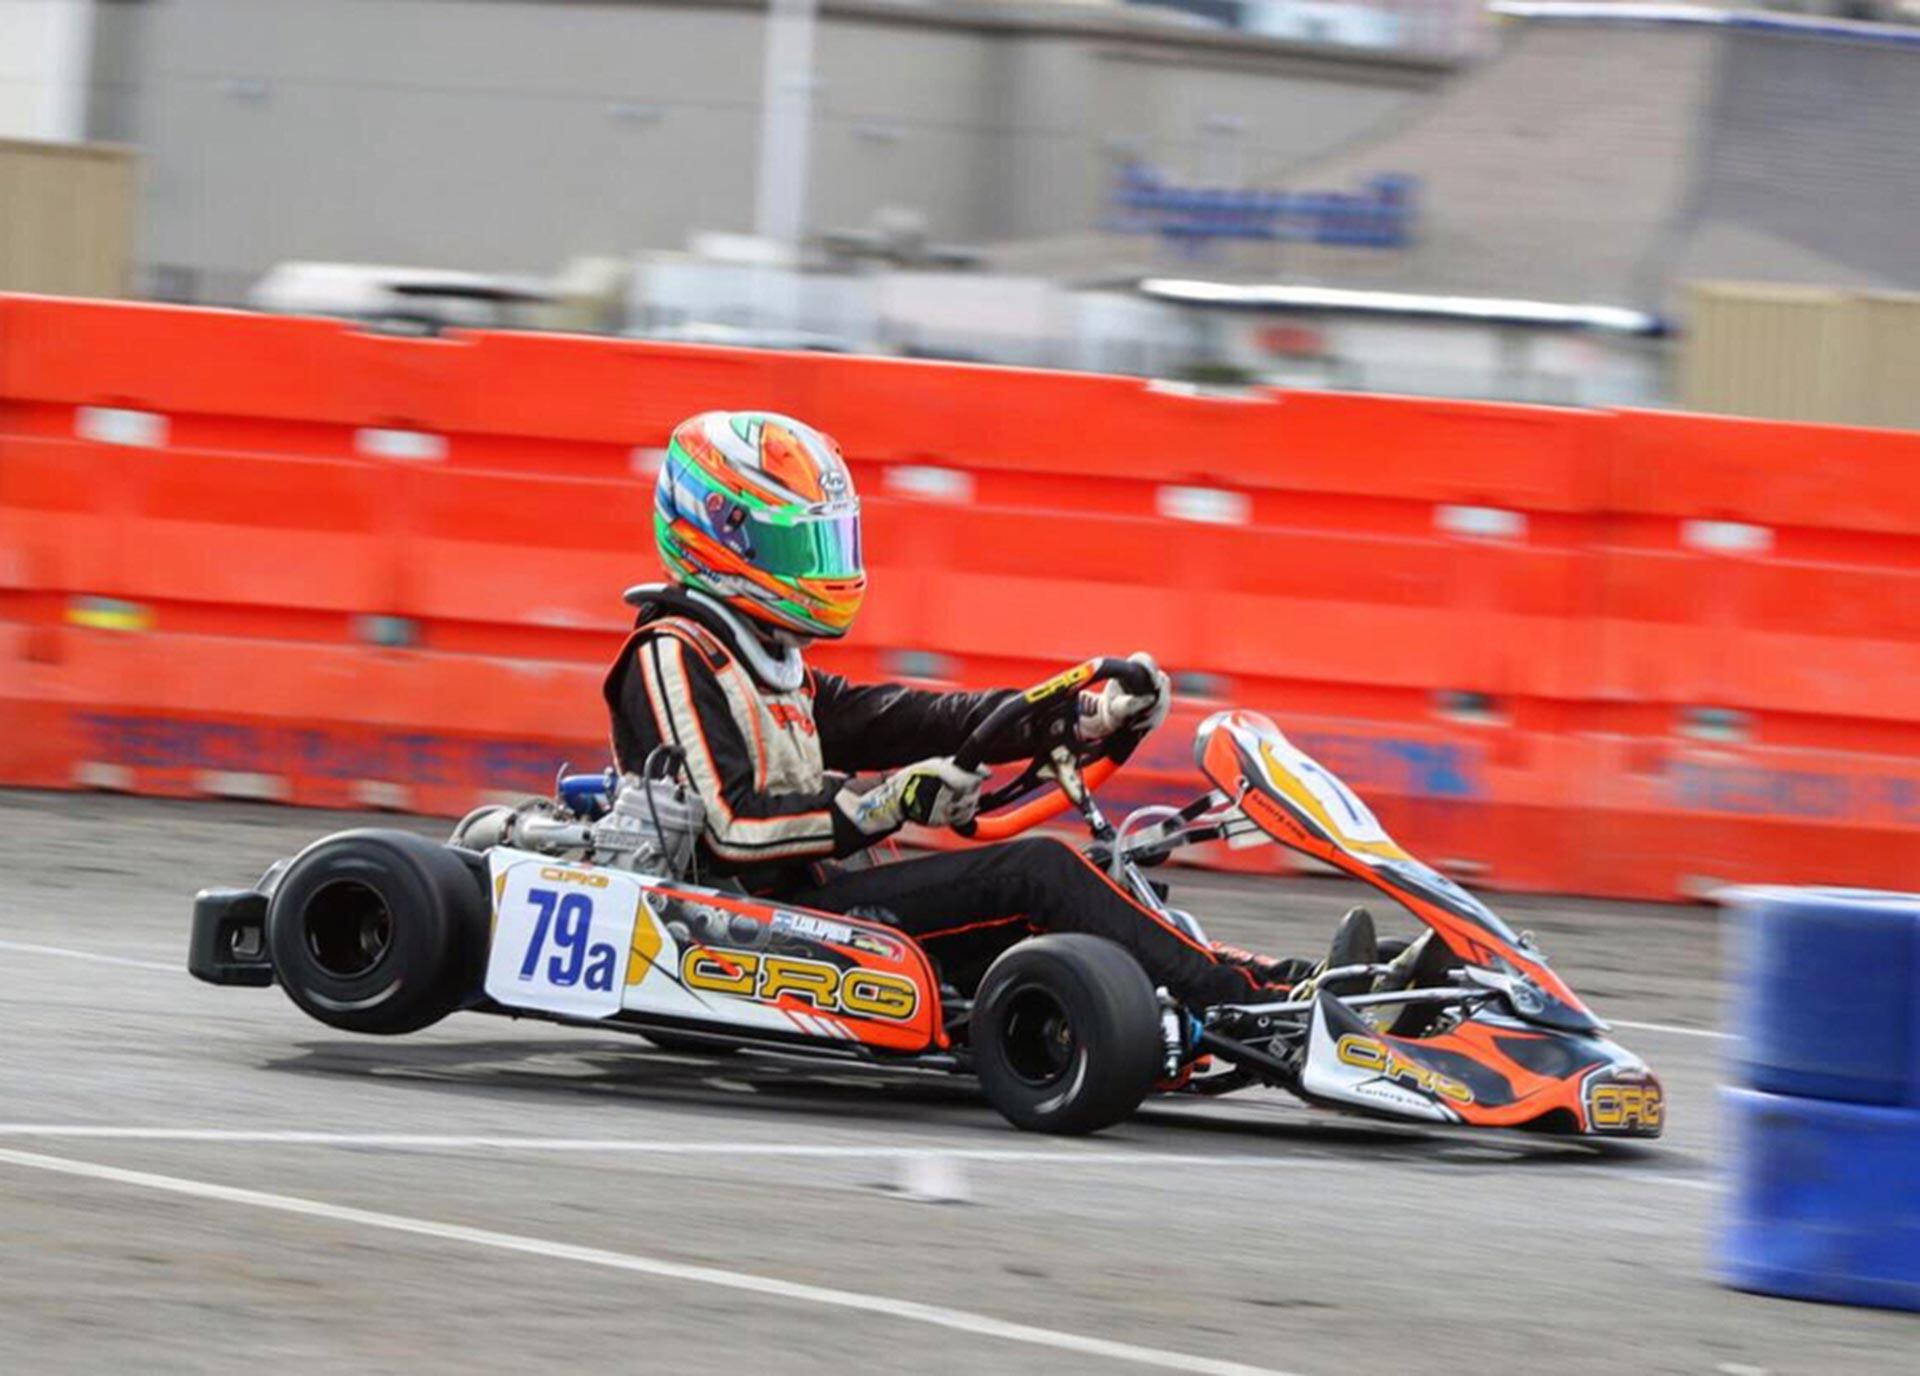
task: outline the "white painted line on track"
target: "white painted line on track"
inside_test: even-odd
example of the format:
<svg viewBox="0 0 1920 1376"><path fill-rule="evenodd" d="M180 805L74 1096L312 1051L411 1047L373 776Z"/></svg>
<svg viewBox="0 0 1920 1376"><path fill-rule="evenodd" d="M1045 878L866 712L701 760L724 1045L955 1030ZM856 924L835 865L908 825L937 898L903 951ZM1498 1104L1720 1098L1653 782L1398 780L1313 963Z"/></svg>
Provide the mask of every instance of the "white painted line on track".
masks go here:
<svg viewBox="0 0 1920 1376"><path fill-rule="evenodd" d="M790 1143L755 1141L662 1141L621 1138L547 1138L504 1135L349 1133L296 1130L214 1129L92 1125L0 1123L0 1138L28 1138L216 1144L271 1144L407 1150L467 1150L726 1157L894 1159L935 1155L975 1162L1150 1166L1239 1166L1269 1168L1335 1168L1346 1162L1247 1153L1219 1154L1100 1150L985 1148L935 1144L891 1146L868 1143Z"/></svg>
<svg viewBox="0 0 1920 1376"><path fill-rule="evenodd" d="M1665 1174L1645 1174L1626 1177L1634 1183L1649 1183L1711 1193L1722 1193L1726 1187L1720 1180L1709 1177L1688 1177Z"/></svg>
<svg viewBox="0 0 1920 1376"><path fill-rule="evenodd" d="M1612 1019L1606 1019L1610 1026L1615 1027L1673 1035L1722 1040L1736 1040L1734 1034L1712 1029L1692 1028L1666 1024Z"/></svg>
<svg viewBox="0 0 1920 1376"><path fill-rule="evenodd" d="M402 1151L475 1151L699 1157L708 1160L780 1158L895 1161L939 1157L973 1163L1039 1164L1157 1169L1248 1169L1317 1170L1390 1169L1387 1164L1343 1159L1247 1153L1184 1153L1140 1150L983 1148L938 1144L806 1143L537 1137L502 1135L332 1132L290 1129L233 1129L71 1124L0 1123L0 1138L228 1145L279 1145ZM1613 1179L1717 1192L1718 1182L1662 1173L1614 1172L1598 1167L1569 1164L1563 1175L1580 1179Z"/></svg>
<svg viewBox="0 0 1920 1376"><path fill-rule="evenodd" d="M0 940L0 951L59 957L184 975L187 971L184 960L172 963L37 944Z"/></svg>
<svg viewBox="0 0 1920 1376"><path fill-rule="evenodd" d="M1003 1320L967 1310L825 1287L748 1273L415 1218L70 1159L0 1148L0 1163L15 1166L352 1225L750 1293L798 1303L857 1311L1026 1345L1203 1376L1296 1376L1287 1372Z"/></svg>

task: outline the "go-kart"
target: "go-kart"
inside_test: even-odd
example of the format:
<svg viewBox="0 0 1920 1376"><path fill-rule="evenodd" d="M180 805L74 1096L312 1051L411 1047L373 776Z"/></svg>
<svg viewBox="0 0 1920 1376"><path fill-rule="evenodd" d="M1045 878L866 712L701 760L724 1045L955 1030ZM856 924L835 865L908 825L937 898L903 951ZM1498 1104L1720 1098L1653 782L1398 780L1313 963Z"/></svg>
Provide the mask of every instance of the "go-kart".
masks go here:
<svg viewBox="0 0 1920 1376"><path fill-rule="evenodd" d="M1125 1120L1153 1092L1212 1096L1255 1085L1276 1086L1311 1104L1393 1119L1574 1134L1657 1137L1664 1123L1663 1088L1641 1060L1617 1045L1527 935L1517 935L1480 901L1394 843L1356 795L1255 712L1217 712L1199 727L1194 758L1212 788L1185 807L1143 806L1114 827L1094 795L1140 741L1136 733L1082 745L1072 729L1079 692L1108 678L1143 692L1139 665L1106 658L1087 662L1005 702L955 755L970 768L1010 739L1038 743L1030 764L983 796L980 815L958 830L978 840L1006 839L1074 808L1090 833L1085 854L1156 917L1204 942L1201 927L1148 874L1187 845L1282 843L1386 892L1425 925L1414 940L1363 947L1356 963L1332 962L1287 998L1190 1010L1156 987L1128 950L1101 938L1068 932L1032 936L1004 950L971 988L954 988L920 944L877 914L814 912L701 880L693 868L699 808L671 751L657 751L641 776L562 775L553 798L470 813L443 844L400 830L354 829L319 840L245 890L205 890L195 898L189 970L212 984L280 985L300 1008L334 1029L386 1035L420 1030L459 1008L631 1031L667 1048L718 1053L754 1048L973 1075L993 1107L1022 1129L1081 1134Z"/></svg>

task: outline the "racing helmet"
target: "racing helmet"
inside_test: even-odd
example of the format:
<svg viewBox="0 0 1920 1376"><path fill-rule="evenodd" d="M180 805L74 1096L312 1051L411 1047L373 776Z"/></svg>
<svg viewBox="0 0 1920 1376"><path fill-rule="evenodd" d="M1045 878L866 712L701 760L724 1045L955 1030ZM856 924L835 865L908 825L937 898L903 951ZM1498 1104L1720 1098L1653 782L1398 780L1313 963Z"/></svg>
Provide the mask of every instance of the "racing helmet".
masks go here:
<svg viewBox="0 0 1920 1376"><path fill-rule="evenodd" d="M716 598L762 624L808 637L839 638L850 628L866 591L858 500L839 448L831 438L799 421L774 413L709 411L676 426L658 475L654 535L665 570L678 583Z"/></svg>

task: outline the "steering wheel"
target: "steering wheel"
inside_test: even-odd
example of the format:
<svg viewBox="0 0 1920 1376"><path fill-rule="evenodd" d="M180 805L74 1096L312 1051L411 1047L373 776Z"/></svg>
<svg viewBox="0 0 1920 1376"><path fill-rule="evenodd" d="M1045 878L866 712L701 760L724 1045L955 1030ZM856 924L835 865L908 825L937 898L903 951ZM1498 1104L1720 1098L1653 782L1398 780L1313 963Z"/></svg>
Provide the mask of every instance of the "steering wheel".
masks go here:
<svg viewBox="0 0 1920 1376"><path fill-rule="evenodd" d="M953 828L960 835L983 840L1007 839L1063 812L1073 801L1061 789L1005 812L1001 811L1054 781L1043 773L1052 766L1054 750L1064 747L1072 753L1087 788L1097 787L1118 770L1146 736L1146 726L1126 727L1095 743L1082 743L1077 736L1078 693L1110 679L1132 694L1151 694L1155 675L1145 666L1127 658L1094 658L1047 680L1006 701L983 721L954 753L954 763L961 769L972 770L1021 732L1038 742L1035 755L1015 778L982 794L977 817Z"/></svg>

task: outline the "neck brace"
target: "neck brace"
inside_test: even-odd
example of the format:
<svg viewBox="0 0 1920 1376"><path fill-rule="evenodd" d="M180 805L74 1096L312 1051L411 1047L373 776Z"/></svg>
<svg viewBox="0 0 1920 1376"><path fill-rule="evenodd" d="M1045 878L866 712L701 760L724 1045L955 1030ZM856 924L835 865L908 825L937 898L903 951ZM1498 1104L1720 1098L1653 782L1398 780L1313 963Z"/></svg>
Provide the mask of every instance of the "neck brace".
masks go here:
<svg viewBox="0 0 1920 1376"><path fill-rule="evenodd" d="M750 671L765 684L778 691L792 691L800 688L805 676L805 667L799 650L791 645L771 649L747 622L723 603L695 589L685 588L684 592L687 597L720 620L728 629L733 646L746 662Z"/></svg>

